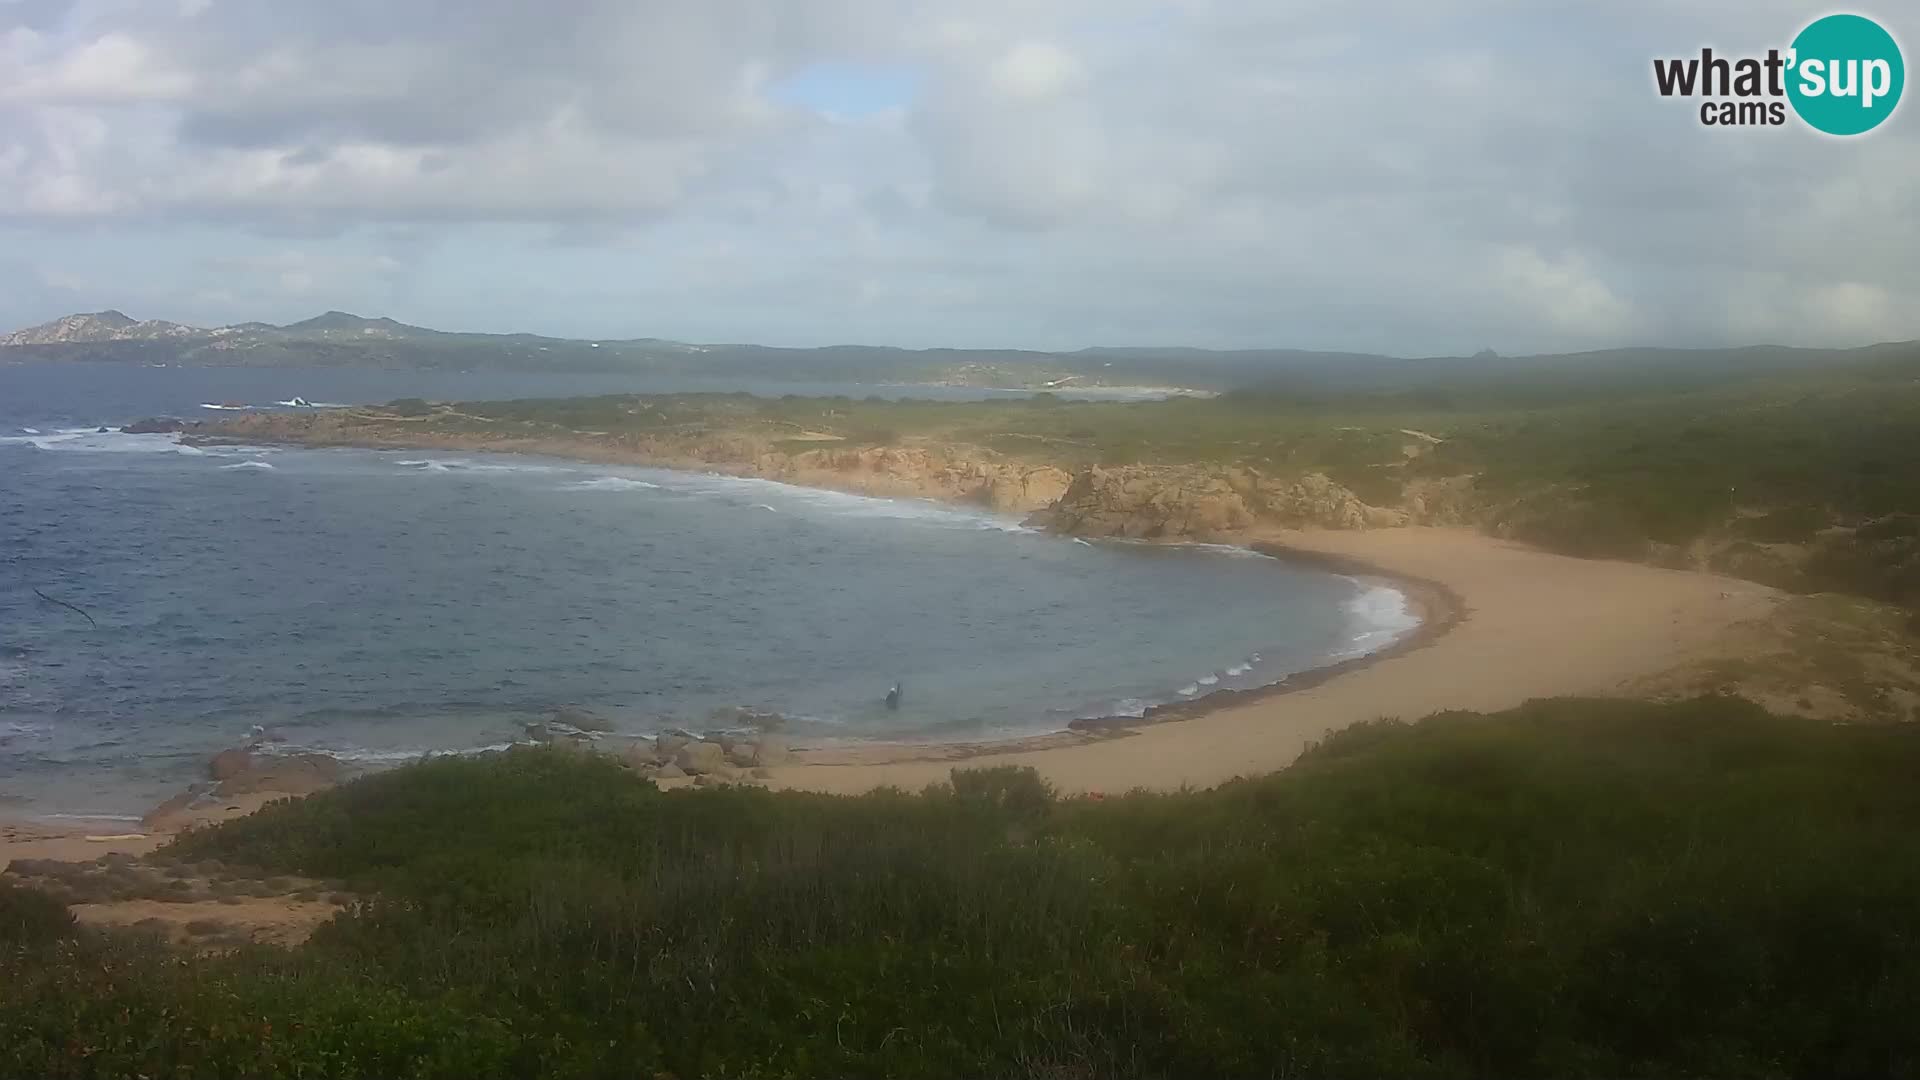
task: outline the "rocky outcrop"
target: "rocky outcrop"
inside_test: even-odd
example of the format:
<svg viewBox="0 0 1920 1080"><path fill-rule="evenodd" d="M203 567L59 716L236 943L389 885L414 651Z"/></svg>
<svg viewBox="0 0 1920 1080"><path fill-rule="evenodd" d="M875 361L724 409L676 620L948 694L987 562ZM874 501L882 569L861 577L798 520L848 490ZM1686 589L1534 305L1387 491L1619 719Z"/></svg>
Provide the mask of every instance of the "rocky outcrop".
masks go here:
<svg viewBox="0 0 1920 1080"><path fill-rule="evenodd" d="M1091 468L1081 473L1056 504L1030 517L1030 524L1079 535L1153 539L1220 539L1258 523L1297 528L1367 529L1405 524L1408 516L1402 511L1369 506L1347 489L1319 472L1281 479L1247 467L1207 467L1135 466Z"/></svg>
<svg viewBox="0 0 1920 1080"><path fill-rule="evenodd" d="M1145 466L1125 466L1114 468L1091 467L1078 475L1056 503L1032 516L1028 523L1077 535L1150 539L1170 539L1219 535L1251 525L1253 517L1241 495L1218 473L1192 468Z"/></svg>
<svg viewBox="0 0 1920 1080"><path fill-rule="evenodd" d="M698 775L720 772L728 768L727 753L718 743L704 742L691 742L679 748L672 762L687 774Z"/></svg>
<svg viewBox="0 0 1920 1080"><path fill-rule="evenodd" d="M1478 493L1474 477L1470 475L1426 478L1407 483L1402 500L1409 524L1445 526L1469 525L1478 522Z"/></svg>
<svg viewBox="0 0 1920 1080"><path fill-rule="evenodd" d="M1289 478L1272 477L1250 468L1237 467L1226 470L1228 482L1246 501L1251 512L1260 519L1289 528L1321 528L1355 530L1392 527L1407 523L1405 512L1399 510L1373 506L1362 501L1350 490L1322 473L1312 472Z"/></svg>
<svg viewBox="0 0 1920 1080"><path fill-rule="evenodd" d="M857 490L876 495L903 495L982 504L1002 513L1028 513L1051 505L1067 490L1073 478L1061 468L1010 461L982 448L924 446L869 446L801 451L796 454L768 453L755 458L755 472L769 478L803 484Z"/></svg>
<svg viewBox="0 0 1920 1080"><path fill-rule="evenodd" d="M189 429L188 423L177 418L165 417L156 417L138 420L124 426L120 429L123 433L134 434L173 433L183 432Z"/></svg>
<svg viewBox="0 0 1920 1080"><path fill-rule="evenodd" d="M786 740L778 736L764 735L753 746L753 751L749 763L759 769L789 764L793 761L793 752Z"/></svg>
<svg viewBox="0 0 1920 1080"><path fill-rule="evenodd" d="M989 480L985 487L985 503L997 513L1023 513L1051 506L1061 498L1071 486L1073 477L1063 470L1049 466L1041 466L1020 470L1003 470Z"/></svg>
<svg viewBox="0 0 1920 1080"><path fill-rule="evenodd" d="M1025 514L1033 525L1075 535L1174 540L1228 540L1252 527L1364 529L1414 524L1473 524L1478 518L1472 477L1427 478L1406 482L1394 506L1370 505L1341 483L1321 472L1279 474L1240 465L1127 465L1086 468L1073 475L1055 466L1015 460L981 446L914 441L884 445L859 445L824 436L817 447L767 434L720 430L613 434L559 430L481 419L494 427L444 430L381 412L345 409L303 414L249 414L207 423L197 429L219 437L326 445L388 446L529 452L673 468L698 468L884 497L913 497L986 506L1000 513ZM1414 449L1430 448L1435 437L1408 431Z"/></svg>
<svg viewBox="0 0 1920 1080"><path fill-rule="evenodd" d="M332 786L340 781L344 771L339 761L325 754L300 754L287 756L266 756L253 758L245 768L223 779L215 790L218 794L227 796L259 793L306 795Z"/></svg>
<svg viewBox="0 0 1920 1080"><path fill-rule="evenodd" d="M219 752L208 763L208 776L215 781L225 781L248 771L253 765L252 756L248 750L237 748L231 748Z"/></svg>

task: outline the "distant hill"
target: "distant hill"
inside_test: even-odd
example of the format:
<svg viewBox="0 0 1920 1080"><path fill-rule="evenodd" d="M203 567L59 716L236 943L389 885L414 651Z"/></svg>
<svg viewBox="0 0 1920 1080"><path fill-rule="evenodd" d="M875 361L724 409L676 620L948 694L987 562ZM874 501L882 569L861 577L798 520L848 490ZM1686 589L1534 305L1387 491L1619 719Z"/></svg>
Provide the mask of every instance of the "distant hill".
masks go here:
<svg viewBox="0 0 1920 1080"><path fill-rule="evenodd" d="M158 320L139 322L117 310L111 309L99 312L68 315L44 324L0 336L0 347L140 340L174 340L207 334L199 328Z"/></svg>
<svg viewBox="0 0 1920 1080"><path fill-rule="evenodd" d="M0 361L13 359L241 366L335 366L474 370L640 372L664 377L821 382L932 384L1052 390L1106 386L1161 386L1289 399L1304 403L1358 397L1430 408L1490 401L1515 404L1667 393L1798 372L1920 373L1920 342L1894 343L1844 350L1767 346L1698 350L1645 347L1569 354L1504 356L1488 348L1470 357L1405 358L1361 353L1280 349L1210 350L1176 346L1101 347L1055 352L1006 349L911 349L857 345L793 348L743 344L693 344L662 339L584 340L533 335L449 332L336 310L280 327L254 321L207 329L159 320L137 321L117 310L71 315L0 337Z"/></svg>

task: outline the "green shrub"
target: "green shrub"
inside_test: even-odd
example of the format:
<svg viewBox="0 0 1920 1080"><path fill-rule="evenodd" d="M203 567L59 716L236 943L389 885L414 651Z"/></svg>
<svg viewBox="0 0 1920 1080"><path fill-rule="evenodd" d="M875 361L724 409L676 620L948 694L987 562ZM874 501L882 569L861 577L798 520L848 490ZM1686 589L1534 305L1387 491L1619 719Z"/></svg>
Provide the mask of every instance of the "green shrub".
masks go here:
<svg viewBox="0 0 1920 1080"><path fill-rule="evenodd" d="M1920 729L1846 728L1776 717L1737 699L1707 698L1673 705L1573 700L1356 727L1329 737L1287 771L1202 792L1060 799L1029 769L957 770L946 786L849 798L727 789L663 793L606 761L541 751L411 765L178 839L168 853L258 871L355 880L371 895L291 953L259 947L200 957L107 935L0 953L0 1076L1100 1076L1391 1075L1456 1076L1913 1075L1920 1063L1920 864L1909 856L1920 817Z"/></svg>
<svg viewBox="0 0 1920 1080"><path fill-rule="evenodd" d="M67 937L73 933L74 921L65 904L39 890L0 881L0 944L39 944Z"/></svg>

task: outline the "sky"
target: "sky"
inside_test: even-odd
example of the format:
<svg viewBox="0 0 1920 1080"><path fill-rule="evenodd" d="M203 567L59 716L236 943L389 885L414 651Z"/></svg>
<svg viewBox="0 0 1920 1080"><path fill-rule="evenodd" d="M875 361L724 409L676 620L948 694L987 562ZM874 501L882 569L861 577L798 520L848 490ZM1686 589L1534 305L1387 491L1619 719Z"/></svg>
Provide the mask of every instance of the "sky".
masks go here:
<svg viewBox="0 0 1920 1080"><path fill-rule="evenodd" d="M102 308L202 325L295 320L334 308L446 329L719 342L1042 348L1124 345L1336 349L1414 355L1567 351L1628 345L1855 344L1919 338L1920 102L1907 102L1872 135L1838 140L1799 126L1722 130L1701 127L1695 106L1653 92L1653 58L1766 51L1830 8L1780 0L612 0L0 0L0 330ZM1920 11L1892 4L1874 14L1901 40L1920 42Z"/></svg>

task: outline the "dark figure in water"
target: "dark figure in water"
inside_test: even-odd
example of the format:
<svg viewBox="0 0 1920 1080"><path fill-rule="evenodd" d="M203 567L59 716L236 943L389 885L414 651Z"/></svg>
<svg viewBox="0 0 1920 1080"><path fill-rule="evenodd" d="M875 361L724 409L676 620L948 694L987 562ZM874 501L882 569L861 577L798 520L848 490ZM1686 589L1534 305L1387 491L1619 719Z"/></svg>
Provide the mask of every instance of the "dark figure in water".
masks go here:
<svg viewBox="0 0 1920 1080"><path fill-rule="evenodd" d="M899 707L902 693L900 684L896 683L887 693L885 699L886 708L890 710L897 710Z"/></svg>

